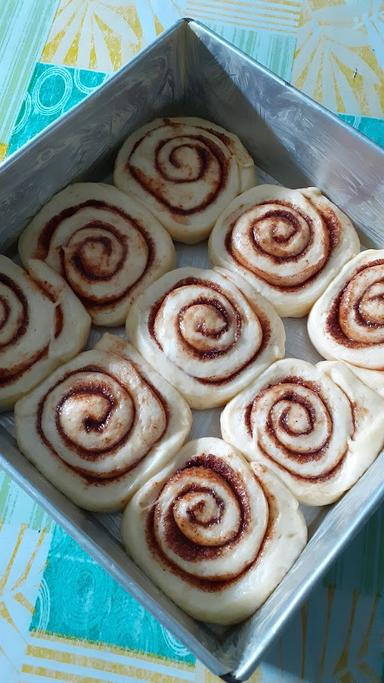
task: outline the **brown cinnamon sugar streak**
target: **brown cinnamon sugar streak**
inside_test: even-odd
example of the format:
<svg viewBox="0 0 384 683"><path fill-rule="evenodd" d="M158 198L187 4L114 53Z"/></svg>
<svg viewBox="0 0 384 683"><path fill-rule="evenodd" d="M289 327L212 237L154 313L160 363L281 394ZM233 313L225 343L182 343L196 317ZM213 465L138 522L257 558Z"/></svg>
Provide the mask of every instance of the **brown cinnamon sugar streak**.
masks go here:
<svg viewBox="0 0 384 683"><path fill-rule="evenodd" d="M135 167L131 162L131 158L138 147L144 140L145 136L136 142L132 149L125 166L136 181L160 203L176 215L185 216L191 215L203 210L213 203L226 183L228 175L228 161L219 146L203 135L187 135L189 142L180 142L179 147L173 148L168 160L170 164L176 168L180 168L180 163L177 158L177 150L185 148L193 149L197 154L199 162L198 172L194 176L186 178L176 178L169 175L164 166L159 160L159 155L164 146L170 142L174 143L178 137L172 137L159 141L155 150L154 166L161 179L149 178L142 170ZM210 157L216 160L220 168L220 172L214 184L213 188L199 205L187 209L173 204L165 198L162 192L161 178L169 182L177 184L197 181L203 179L209 169Z"/></svg>
<svg viewBox="0 0 384 683"><path fill-rule="evenodd" d="M113 271L104 274L101 269L96 267L92 264L92 269L89 268L83 255L83 250L86 246L98 244L102 246L104 253L110 256L112 252L112 247L110 239L106 235L90 236L84 238L77 246L77 251L72 257L72 264L83 277L90 282L107 281L121 269L128 252L127 241L112 225L103 221L95 220L87 223L78 231L93 229L101 229L113 235L118 242L121 249L121 255L116 264Z"/></svg>
<svg viewBox="0 0 384 683"><path fill-rule="evenodd" d="M44 260L48 254L51 241L56 230L63 221L73 216L82 209L91 208L109 211L120 217L134 226L144 240L147 248L147 257L145 266L138 278L121 292L114 296L105 297L101 299L90 295L85 296L78 294L83 303L89 308L101 308L105 305L120 302L141 281L155 260L155 246L152 238L140 223L121 209L103 201L90 199L74 206L69 207L54 216L48 221L39 235L35 257ZM98 235L85 237L83 241L78 244L76 252L72 257L72 265L81 276L88 282L108 281L118 273L125 261L128 251L127 239L112 225L100 219L86 222L77 233L86 229L102 229L111 234L116 240L121 250L121 255L112 272L103 273L93 266L90 270L82 254L84 247L97 243L101 245L105 253L110 255L112 251L112 245L107 235ZM68 280L65 263L63 247L60 252L62 270Z"/></svg>
<svg viewBox="0 0 384 683"><path fill-rule="evenodd" d="M295 206L284 200L274 199L269 201L260 202L255 208L267 206L271 204L277 205L282 208L268 210L260 218L251 222L248 229L248 233L251 243L259 254L269 259L272 264L295 263L305 256L315 239L313 221L309 216ZM224 243L226 249L235 262L252 272L278 291L286 291L293 292L312 282L319 274L326 264L332 251L338 244L340 240L340 223L332 210L322 211L307 196L306 198L313 208L321 217L326 229L325 234L324 253L316 265L316 270L303 278L301 282L293 285L285 284L279 284L270 280L266 272L250 261L244 263L239 258L232 244L234 230L237 222L241 216L241 212L232 222L226 234ZM300 223L295 213L308 225L309 237L300 251L291 255L276 255L264 249L257 234L257 224L268 219L282 220L291 227L287 235L278 235L273 224L271 229L273 241L280 245L287 244L300 229ZM246 208L249 212L251 206Z"/></svg>
<svg viewBox="0 0 384 683"><path fill-rule="evenodd" d="M61 212L55 215L48 221L39 235L35 257L43 260L47 257L49 250L51 241L54 234L60 223L76 214L79 211L86 208L103 209L116 214L125 220L132 222L148 243L152 245L152 241L143 228L129 215L117 206L111 205L106 202L99 200L89 199L89 200L62 210Z"/></svg>
<svg viewBox="0 0 384 683"><path fill-rule="evenodd" d="M19 340L20 337L24 335L29 324L29 311L27 299L22 290L16 283L14 280L3 273L0 273L0 283L14 292L22 308L14 334L6 342L0 343L0 348L2 351ZM6 324L9 318L10 311L10 307L5 298L0 297L0 302L2 310L2 313L0 321L0 329Z"/></svg>
<svg viewBox="0 0 384 683"><path fill-rule="evenodd" d="M27 299L22 290L13 279L2 273L0 275L0 283L7 287L15 294L21 307L21 313L19 316L14 333L8 340L0 344L0 350L3 351L10 346L15 344L27 331L30 322L29 309ZM0 368L0 388L16 381L36 363L47 355L49 346L45 345L43 348L37 351L26 359L21 361L10 368ZM0 329L8 323L10 312L10 307L5 298L0 297L0 303L2 314L0 321ZM57 308L56 328L57 332L56 337L60 333L62 325L62 320L60 324L60 314L62 316L61 306Z"/></svg>
<svg viewBox="0 0 384 683"><path fill-rule="evenodd" d="M300 377L289 376L279 380L278 385L268 385L245 407L243 417L247 432L252 439L254 435L252 420L252 411L256 402L271 388L286 384L296 384L303 387L316 394L321 401L329 417L329 422L333 430L333 419L329 407L323 397L319 386L315 382L303 381ZM290 390L278 398L278 402L285 401L297 403L305 410L308 421L308 427L302 431L292 431L287 423L289 407L285 409L279 419L279 427L290 435L298 436L310 434L316 422L316 412L310 401ZM317 461L321 460L325 451L329 444L332 432L328 432L328 437L324 440L320 448L309 450L304 454L290 449L279 441L273 426L271 416L272 409L270 409L265 427L270 437L284 452L287 458L299 462ZM258 441L258 446L266 458L272 461L279 468L299 480L316 482L325 481L333 477L341 467L348 452L348 447L344 450L336 464L328 471L316 476L304 476L294 472L273 458L260 441ZM351 412L355 432L355 407L350 400Z"/></svg>
<svg viewBox="0 0 384 683"><path fill-rule="evenodd" d="M229 303L229 313L220 301L213 296L199 296L194 298L177 313L176 333L188 352L201 361L206 361L224 355L234 347L241 335L242 329L242 317L236 306L236 304L220 286L212 281L189 277L179 281L175 287L164 294L151 308L148 319L148 330L150 335L160 349L164 350L156 334L156 319L165 300L173 291L186 286L201 286L218 293ZM211 330L205 325L199 325L197 331L204 336L219 340L223 333L227 332L232 323L234 327L234 336L231 344L222 349L208 349L200 350L188 342L182 334L182 322L186 312L192 307L201 305L209 306L215 309L223 323L219 330ZM271 331L270 322L265 314L253 304L250 303L258 319L262 329L262 341L256 352L231 374L221 378L209 377L205 378L195 377L196 381L204 384L221 385L232 380L255 360L258 355L263 351L270 339Z"/></svg>
<svg viewBox="0 0 384 683"><path fill-rule="evenodd" d="M215 497L215 492L209 485L212 479L212 488L217 477L222 478L232 491L234 502L240 509L240 523L229 542L221 545L211 546L197 545L184 536L173 519L173 508L176 501L172 505L166 520L167 527L165 537L169 547L180 557L190 562L209 561L219 557L224 553L235 551L237 543L246 531L250 522L250 508L246 486L238 474L222 459L210 454L202 454L189 460L185 466L175 472L171 479L182 478L185 472L192 472L196 469L203 470L203 475L208 483L200 491ZM261 556L265 545L272 538L276 514L276 505L273 497L258 478L253 474L262 490L268 507L268 520L263 539L257 550L256 555L250 558L236 575L201 577L196 576L175 565L163 552L157 541L155 530L156 517L158 513L156 501L148 512L146 520L146 540L151 551L166 568L187 582L207 592L220 592L243 577L246 572L256 563ZM185 489L179 493L178 498L188 493L192 488L187 484ZM220 517L210 523L220 523ZM162 489L158 494L157 501L161 494Z"/></svg>
<svg viewBox="0 0 384 683"><path fill-rule="evenodd" d="M36 363L48 355L49 345L46 345L40 350L31 356L25 361L13 366L13 367L8 369L4 368L0 369L0 386L2 387L15 382L18 379L31 368Z"/></svg>
<svg viewBox="0 0 384 683"><path fill-rule="evenodd" d="M351 348L363 348L372 346L376 342L370 342L364 343L360 341L348 338L340 326L340 305L348 287L355 277L364 271L376 266L383 266L383 272L382 278L379 282L384 282L384 260L378 259L367 263L357 268L333 301L325 322L326 332L339 343ZM360 327L374 328L378 329L383 328L383 339L384 341L384 325L371 321L365 319L360 310L361 297L356 301L351 302L354 312L355 317ZM382 341L377 343L378 344L384 343ZM381 297L378 299L382 301Z"/></svg>
<svg viewBox="0 0 384 683"><path fill-rule="evenodd" d="M73 466L62 460L46 436L42 424L42 416L46 399L59 385L70 377L85 373L96 373L104 375L106 379L105 383L98 381L90 386L86 384L74 387L62 396L55 409L55 421L57 432L69 448L75 452L80 458L90 461L95 461L103 459L114 453L126 443L136 422L136 414L137 408L134 397L116 376L106 372L103 368L96 366L85 366L67 374L59 380L39 402L37 413L37 431L44 444L54 456L60 459L61 463L81 476L89 483L102 485L112 479L118 479L132 470L145 458L147 454L163 436L168 427L169 421L169 408L164 398L149 381L145 380L147 386L161 406L165 416L164 428L155 441L149 445L147 449L140 458L125 468L104 473L98 476L90 475L87 470ZM87 450L68 437L62 427L60 417L66 401L74 396L102 396L108 405L102 416L97 420L89 416L84 416L83 425L86 432L94 431L100 433L107 428L112 413L118 405L108 384L108 377L118 384L124 392L128 393L131 399L133 408L133 416L127 428L119 439L105 448L94 448Z"/></svg>

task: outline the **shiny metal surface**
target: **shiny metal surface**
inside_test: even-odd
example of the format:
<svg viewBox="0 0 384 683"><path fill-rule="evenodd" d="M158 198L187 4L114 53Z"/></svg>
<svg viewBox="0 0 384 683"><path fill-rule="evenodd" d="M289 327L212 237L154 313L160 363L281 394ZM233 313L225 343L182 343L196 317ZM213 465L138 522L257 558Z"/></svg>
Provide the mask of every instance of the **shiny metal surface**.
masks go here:
<svg viewBox="0 0 384 683"><path fill-rule="evenodd" d="M4 250L14 243L27 221L53 193L71 181L80 178L108 180L115 151L129 132L159 114L199 114L220 123L240 136L252 153L259 167L278 181L292 187L316 184L349 214L361 231L364 243L383 247L382 220L384 200L384 152L332 115L196 22L181 21L95 93L9 159L0 170L0 203L2 214L0 229L0 248ZM245 680L253 671L266 649L336 556L384 497L384 455L380 456L365 475L339 503L327 509L304 509L310 531L310 541L294 567L260 610L250 620L228 630L210 627L190 619L159 591L127 557L119 541L119 515L94 515L80 510L55 489L18 451L13 436L13 419L5 414L0 421L0 464L117 580L197 655L212 671L228 680ZM319 358L309 342L303 321L286 321L287 354L315 361ZM194 414L193 435L218 435L218 411L212 410ZM206 245L191 247L178 246L178 264L206 265ZM93 330L91 344L100 332Z"/></svg>

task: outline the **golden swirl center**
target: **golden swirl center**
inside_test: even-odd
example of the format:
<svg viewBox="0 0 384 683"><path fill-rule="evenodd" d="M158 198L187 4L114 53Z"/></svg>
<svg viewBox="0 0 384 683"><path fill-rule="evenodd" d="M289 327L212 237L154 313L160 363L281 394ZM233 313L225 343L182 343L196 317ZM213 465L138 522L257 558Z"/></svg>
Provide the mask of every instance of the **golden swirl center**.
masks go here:
<svg viewBox="0 0 384 683"><path fill-rule="evenodd" d="M200 299L182 308L178 316L179 322L179 327L182 337L199 352L210 351L216 348L218 343L220 344L220 349L223 350L233 344L237 336L237 330L234 324L234 316L231 310L224 306L222 302L217 299L214 298L210 299Z"/></svg>
<svg viewBox="0 0 384 683"><path fill-rule="evenodd" d="M320 394L309 386L305 386L287 381L267 388L256 398L252 406L251 417L252 432L265 452L274 455L278 453L289 459L301 458L305 456L312 457L314 453L319 453L329 441L333 428L333 421L327 405Z"/></svg>
<svg viewBox="0 0 384 683"><path fill-rule="evenodd" d="M68 241L67 245L63 248L67 261L69 261L77 274L91 281L106 280L115 275L121 268L124 263L126 257L127 251L126 245L121 235L114 231L109 225L96 222L85 226L74 234Z"/></svg>
<svg viewBox="0 0 384 683"><path fill-rule="evenodd" d="M217 491L203 486L192 486L177 497L173 507L173 516L178 528L189 541L202 546L215 546L230 542L237 535L240 522L239 508L235 504L235 510L232 516L231 525L226 526L226 505L228 501L228 494L225 500L222 496L223 482L221 482ZM225 494L229 493L225 488Z"/></svg>
<svg viewBox="0 0 384 683"><path fill-rule="evenodd" d="M158 169L163 177L168 181L181 182L193 182L201 179L205 174L210 166L215 165L215 171L219 174L220 168L211 151L203 142L193 138L183 137L179 137L165 142L159 147L156 162Z"/></svg>
<svg viewBox="0 0 384 683"><path fill-rule="evenodd" d="M275 258L282 259L294 258L302 254L308 246L312 238L310 224L304 217L287 208L275 207L260 213L260 217L252 223L252 234L254 246L263 253Z"/></svg>
<svg viewBox="0 0 384 683"><path fill-rule="evenodd" d="M123 391L122 387L110 377L104 377L95 373L94 378L88 378L84 381L80 376L73 386L58 401L56 409L56 424L57 430L63 440L81 457L88 459L94 459L99 454L113 450L127 435L131 429L135 414L134 406L131 398L127 392Z"/></svg>

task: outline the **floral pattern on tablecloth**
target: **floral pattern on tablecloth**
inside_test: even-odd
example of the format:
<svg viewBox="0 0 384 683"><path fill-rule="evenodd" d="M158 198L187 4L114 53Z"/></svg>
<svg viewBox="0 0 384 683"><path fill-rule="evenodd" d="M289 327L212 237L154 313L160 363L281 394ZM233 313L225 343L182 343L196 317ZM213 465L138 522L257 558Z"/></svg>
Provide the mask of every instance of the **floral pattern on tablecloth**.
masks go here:
<svg viewBox="0 0 384 683"><path fill-rule="evenodd" d="M102 84L106 79L182 15L194 16L261 63L340 114L344 120L384 147L384 82L384 0L48 0L1 0L0 11L0 157L12 153ZM77 683L125 683L131 681L212 683L217 680L187 650L108 575L4 473L0 471L0 683L30 683L62 681ZM383 683L384 677L382 644L384 616L384 510L377 512L340 558L278 640L251 679L255 683Z"/></svg>

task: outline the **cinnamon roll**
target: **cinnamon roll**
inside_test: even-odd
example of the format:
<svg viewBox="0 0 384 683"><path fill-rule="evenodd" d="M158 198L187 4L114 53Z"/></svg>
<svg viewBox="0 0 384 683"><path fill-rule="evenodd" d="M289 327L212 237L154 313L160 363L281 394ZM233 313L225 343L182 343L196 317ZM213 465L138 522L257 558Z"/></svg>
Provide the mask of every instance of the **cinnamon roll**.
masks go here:
<svg viewBox="0 0 384 683"><path fill-rule="evenodd" d="M180 395L147 364L124 339L105 334L93 350L83 353L58 369L31 393L15 405L16 438L21 451L55 486L79 506L89 510L110 511L121 509L132 495L146 480L160 469L182 445L190 430L191 416L189 408Z"/></svg>
<svg viewBox="0 0 384 683"><path fill-rule="evenodd" d="M19 241L19 253L24 264L31 258L41 259L62 275L82 302L97 325L114 326L124 324L131 302L153 281L175 265L175 250L169 235L143 205L112 186L99 183L76 183L67 187L56 195L43 207L23 233Z"/></svg>
<svg viewBox="0 0 384 683"><path fill-rule="evenodd" d="M384 371L378 370L372 370L352 365L348 363L344 363L363 383L367 385L379 394L379 395L384 397ZM325 366L329 361L324 361Z"/></svg>
<svg viewBox="0 0 384 683"><path fill-rule="evenodd" d="M384 370L384 250L368 250L362 252L347 264L329 286L313 308L308 320L308 332L313 345L324 358L342 360L361 367L376 370Z"/></svg>
<svg viewBox="0 0 384 683"><path fill-rule="evenodd" d="M248 464L238 451L220 439L202 438L186 444L169 465L144 485L129 503L123 516L122 537L127 550L139 567L178 605L196 619L215 623L228 624L239 622L250 615L262 604L291 567L305 545L307 536L306 526L296 500L284 485L265 466Z"/></svg>
<svg viewBox="0 0 384 683"><path fill-rule="evenodd" d="M227 405L221 416L221 427L223 438L238 448L252 460L266 464L277 474L300 501L309 505L326 505L336 500L355 483L375 459L384 443L384 401L378 394L362 383L345 364L337 362L320 363L316 366L299 359L284 359L274 364L250 386Z"/></svg>
<svg viewBox="0 0 384 683"><path fill-rule="evenodd" d="M219 218L212 232L209 242L209 255L213 264L226 267L241 275L273 304L279 314L285 317L300 317L305 315L343 265L359 251L358 235L348 217L322 195L318 187L294 190L272 185L260 185L249 190L235 199Z"/></svg>
<svg viewBox="0 0 384 683"><path fill-rule="evenodd" d="M61 363L71 358L81 350L87 341L90 325L90 318L80 302L59 275L42 262L34 260L28 261L28 272L6 257L0 254L0 410L10 409L16 401L41 381Z"/></svg>
<svg viewBox="0 0 384 683"><path fill-rule="evenodd" d="M285 337L283 324L271 305L241 278L232 274L227 279L225 270L218 271L184 267L170 272L151 285L132 307L127 319L127 335L146 359L183 394L191 407L199 409L215 407L221 405L244 387L274 361L284 355Z"/></svg>
<svg viewBox="0 0 384 683"><path fill-rule="evenodd" d="M211 122L195 117L159 118L144 126L129 136L117 156L113 181L120 189L141 199L169 232L173 238L189 244L198 242L207 237L219 215L234 197L256 183L254 162L237 136Z"/></svg>

